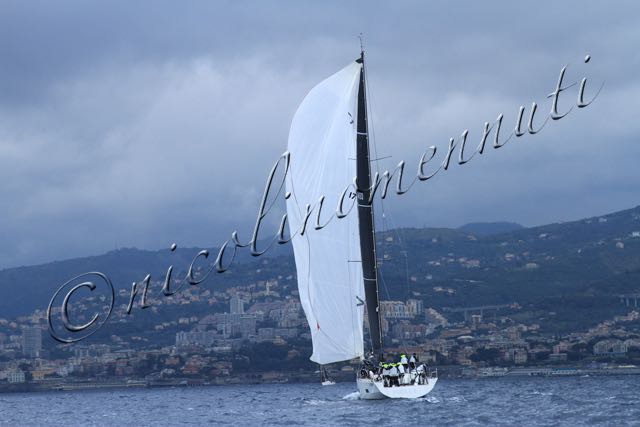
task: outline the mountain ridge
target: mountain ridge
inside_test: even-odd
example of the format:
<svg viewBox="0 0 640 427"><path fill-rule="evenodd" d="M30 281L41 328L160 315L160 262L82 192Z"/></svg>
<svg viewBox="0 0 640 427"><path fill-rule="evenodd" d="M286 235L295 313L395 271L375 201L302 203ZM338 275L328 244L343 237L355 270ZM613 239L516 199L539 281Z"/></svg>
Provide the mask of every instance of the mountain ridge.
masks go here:
<svg viewBox="0 0 640 427"><path fill-rule="evenodd" d="M417 295L436 308L500 302L540 303L565 296L611 297L614 292L623 293L635 289L635 277L640 278L640 207L633 208L595 217L528 228L517 228L503 233L484 235L462 229L434 228L402 228L378 233L377 245L381 274L381 296L400 300ZM84 272L101 271L111 278L117 290L130 290L132 281L141 281L150 273L153 280L162 280L168 267L174 265L174 278L183 275L200 248L179 248L173 252L168 249L154 251L129 248L106 252L102 255L78 258L25 267L14 267L0 271L0 288L6 291L0 302L0 317L24 315L36 309L44 309L57 288L66 281ZM206 281L225 288L236 284L271 279L280 276L296 276L290 245L283 245L267 256L253 257L245 250L240 250L237 261L226 274L215 274ZM217 249L210 248L211 257L197 265L204 265L217 255ZM451 295L433 290L438 288L452 289Z"/></svg>
<svg viewBox="0 0 640 427"><path fill-rule="evenodd" d="M486 235L503 234L512 231L519 230L525 228L523 225L513 222L499 221L494 222L476 222L468 223L456 229L460 230L474 233L474 234L486 236Z"/></svg>

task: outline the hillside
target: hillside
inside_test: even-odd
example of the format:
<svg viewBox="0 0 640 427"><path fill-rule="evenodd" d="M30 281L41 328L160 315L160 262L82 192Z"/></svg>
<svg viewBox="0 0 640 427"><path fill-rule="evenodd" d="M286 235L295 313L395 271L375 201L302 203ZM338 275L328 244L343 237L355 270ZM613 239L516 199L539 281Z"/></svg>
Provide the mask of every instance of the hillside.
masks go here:
<svg viewBox="0 0 640 427"><path fill-rule="evenodd" d="M478 236L485 236L505 233L526 228L518 223L506 222L480 222L478 223L472 223L466 224L458 228L458 230L474 234Z"/></svg>
<svg viewBox="0 0 640 427"><path fill-rule="evenodd" d="M550 328L570 328L583 323L587 325L622 310L618 295L640 290L640 207L603 216L530 228L518 228L499 234L470 232L468 227L461 229L400 229L378 234L378 253L381 271L381 299L404 300L410 297L423 299L426 306L444 310L458 307L517 303L524 308L520 315L541 317L540 322ZM58 286L70 278L87 271L100 271L109 275L117 289L130 289L132 281L141 281L148 272L157 280L161 280L168 266L174 265L174 274L182 276L199 249L179 249L174 252L168 250L150 251L122 249L99 256L75 259L28 267L13 268L0 271L0 288L5 291L0 302L0 318L27 314L36 309L44 309ZM289 245L285 245L270 257L253 258L243 251L236 265L227 273L214 275L201 285L208 289L222 289L238 284L291 276L295 278L295 269Z"/></svg>
<svg viewBox="0 0 640 427"><path fill-rule="evenodd" d="M518 230L496 235L480 236L460 230L406 229L389 232L381 239L379 253L388 258L381 264L388 288L383 290L382 296L401 300L410 295L418 295L433 307L464 307L518 302L532 317L537 312L553 312L554 319L541 319L549 327L577 327L582 321L587 325L623 310L617 294L640 292L640 208L636 208L594 218ZM409 278L405 271L409 265Z"/></svg>

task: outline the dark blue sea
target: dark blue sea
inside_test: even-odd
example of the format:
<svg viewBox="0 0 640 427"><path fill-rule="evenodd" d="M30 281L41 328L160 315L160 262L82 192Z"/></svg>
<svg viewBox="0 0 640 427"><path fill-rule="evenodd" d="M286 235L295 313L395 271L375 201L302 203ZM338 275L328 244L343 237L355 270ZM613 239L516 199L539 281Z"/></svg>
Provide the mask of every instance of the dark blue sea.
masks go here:
<svg viewBox="0 0 640 427"><path fill-rule="evenodd" d="M591 426L595 425L612 426L640 425L640 376L595 377L452 380L442 379L426 398L415 400L362 401L357 399L355 384L345 383L322 387L318 384L247 385L235 386L94 391L0 394L0 426L76 425L103 426L138 425L168 426L179 425L284 425L335 426L353 425L450 426Z"/></svg>

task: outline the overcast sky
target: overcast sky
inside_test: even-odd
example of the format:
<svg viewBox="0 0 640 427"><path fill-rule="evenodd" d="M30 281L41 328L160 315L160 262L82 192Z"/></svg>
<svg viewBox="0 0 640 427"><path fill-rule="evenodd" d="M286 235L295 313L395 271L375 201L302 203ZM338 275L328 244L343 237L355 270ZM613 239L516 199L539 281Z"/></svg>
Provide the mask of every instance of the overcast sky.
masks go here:
<svg viewBox="0 0 640 427"><path fill-rule="evenodd" d="M307 92L317 83L349 63L359 54L358 33L364 32L375 144L379 156L393 156L378 165L387 169L404 158L412 171L425 149L432 144L444 153L448 140L469 128L469 148L477 145L484 123L504 114L504 130L512 129L519 106L537 102L543 115L550 109L546 95L553 91L561 66L568 65L566 83L588 77L587 96L606 80L601 96L589 108L575 109L561 121L549 123L540 134L523 136L498 150L490 149L465 166L457 166L401 196L391 196L384 207L392 226L456 226L475 221L509 220L531 225L577 219L639 205L640 57L640 6L635 2L500 2L310 2L4 1L0 4L0 269L101 253L120 247L166 248L175 241L179 246L218 246L237 228L242 239L249 237L265 180L273 163L285 149L291 117ZM559 103L562 111L575 102L576 87Z"/></svg>

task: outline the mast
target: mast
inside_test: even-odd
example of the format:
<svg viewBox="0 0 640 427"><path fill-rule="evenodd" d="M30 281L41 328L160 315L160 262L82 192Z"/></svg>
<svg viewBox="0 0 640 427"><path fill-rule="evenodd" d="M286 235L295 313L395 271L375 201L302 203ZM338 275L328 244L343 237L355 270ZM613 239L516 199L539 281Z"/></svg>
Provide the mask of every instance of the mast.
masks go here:
<svg viewBox="0 0 640 427"><path fill-rule="evenodd" d="M377 275L377 268L373 204L370 200L371 184L371 172L368 135L364 56L364 50L361 50L361 57L355 61L362 64L359 86L358 100L357 135L356 143L357 157L357 191L361 257L362 263L365 293L372 347L372 351L377 359L382 360L382 339L380 323Z"/></svg>

